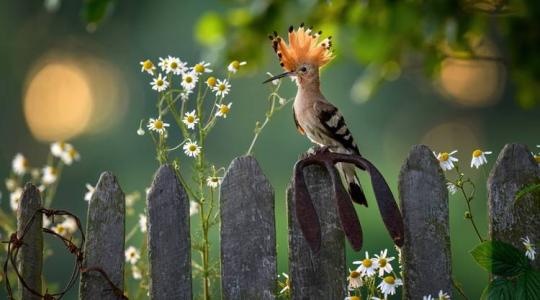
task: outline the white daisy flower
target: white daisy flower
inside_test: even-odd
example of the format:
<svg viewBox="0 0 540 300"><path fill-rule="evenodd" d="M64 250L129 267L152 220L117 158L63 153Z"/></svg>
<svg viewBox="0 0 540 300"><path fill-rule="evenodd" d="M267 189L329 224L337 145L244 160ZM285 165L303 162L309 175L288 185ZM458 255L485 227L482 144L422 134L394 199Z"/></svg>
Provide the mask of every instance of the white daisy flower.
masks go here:
<svg viewBox="0 0 540 300"><path fill-rule="evenodd" d="M212 76L210 76L206 81L207 86L212 89L216 86L217 82L216 78Z"/></svg>
<svg viewBox="0 0 540 300"><path fill-rule="evenodd" d="M184 87L185 90L192 90L195 88L198 81L198 74L194 71L189 71L191 72L186 72L182 73L182 80L181 84L183 88Z"/></svg>
<svg viewBox="0 0 540 300"><path fill-rule="evenodd" d="M232 103L232 102L228 104L216 104L216 105L218 108L218 110L215 115L218 117L221 117L226 118L228 113L229 113Z"/></svg>
<svg viewBox="0 0 540 300"><path fill-rule="evenodd" d="M64 219L65 220L61 223L67 232L68 233L75 233L78 229L78 227L76 221L73 217L67 216L65 216Z"/></svg>
<svg viewBox="0 0 540 300"><path fill-rule="evenodd" d="M229 93L231 85L229 83L226 79L222 80L218 79L216 84L213 89L216 94L216 96L221 97L219 96L223 97L227 95Z"/></svg>
<svg viewBox="0 0 540 300"><path fill-rule="evenodd" d="M535 154L531 152L532 155L534 159L540 168L540 154Z"/></svg>
<svg viewBox="0 0 540 300"><path fill-rule="evenodd" d="M152 82L150 84L152 87L152 89L158 91L156 92L161 92L167 89L169 85L169 82L163 77L161 73L159 73L157 78L153 78Z"/></svg>
<svg viewBox="0 0 540 300"><path fill-rule="evenodd" d="M237 60L233 60L228 66L228 71L234 73L236 73L240 68L240 66L243 66L247 64L247 62L245 61L240 62Z"/></svg>
<svg viewBox="0 0 540 300"><path fill-rule="evenodd" d="M438 296L437 300L449 300L451 299L449 295L450 294L448 294L442 290L440 290L438 294Z"/></svg>
<svg viewBox="0 0 540 300"><path fill-rule="evenodd" d="M43 184L48 185L52 184L53 183L57 180L57 171L54 167L50 166L46 166L47 167L44 167L42 173L43 171L42 180Z"/></svg>
<svg viewBox="0 0 540 300"><path fill-rule="evenodd" d="M191 112L189 112L185 113L185 115L183 119L183 123L187 126L188 129L194 129L196 124L198 123L199 119L196 115L196 111L194 110Z"/></svg>
<svg viewBox="0 0 540 300"><path fill-rule="evenodd" d="M200 154L201 150L201 147L197 145L197 142L194 142L190 140L189 140L184 144L183 149L185 154L190 157L196 157Z"/></svg>
<svg viewBox="0 0 540 300"><path fill-rule="evenodd" d="M270 82L274 85L278 85L279 81L279 79L275 79ZM273 75L269 72L265 73L270 77L271 77L275 76Z"/></svg>
<svg viewBox="0 0 540 300"><path fill-rule="evenodd" d="M11 192L12 191L14 191L17 187L17 181L12 178L7 178L5 181L5 185L7 190Z"/></svg>
<svg viewBox="0 0 540 300"><path fill-rule="evenodd" d="M66 228L65 228L63 223L59 223L57 224L51 228L51 230L59 235L66 237L68 234L68 232Z"/></svg>
<svg viewBox="0 0 540 300"><path fill-rule="evenodd" d="M176 75L180 75L183 72L187 70L186 63L181 61L179 58L170 56L168 58L167 69L167 73L171 72Z"/></svg>
<svg viewBox="0 0 540 300"><path fill-rule="evenodd" d="M13 211L17 211L18 208L22 197L23 191L24 190L20 187L17 187L14 191L10 193L10 206Z"/></svg>
<svg viewBox="0 0 540 300"><path fill-rule="evenodd" d="M138 249L137 249L133 246L129 246L125 251L125 256L126 262L128 262L133 265L134 264L140 259L140 253Z"/></svg>
<svg viewBox="0 0 540 300"><path fill-rule="evenodd" d="M531 242L528 236L524 237L526 238L521 238L521 242L522 242L526 250L526 251L525 255L532 261L536 260L535 259L536 252L535 245L532 243Z"/></svg>
<svg viewBox="0 0 540 300"><path fill-rule="evenodd" d="M198 203L194 201L190 201L190 212L189 210L190 216L196 215L195 214L199 213L200 206L199 203Z"/></svg>
<svg viewBox="0 0 540 300"><path fill-rule="evenodd" d="M285 279L285 286L280 290L279 294L283 294L289 290L290 290L290 282L288 274L284 273L282 273L282 275Z"/></svg>
<svg viewBox="0 0 540 300"><path fill-rule="evenodd" d="M360 272L359 272L355 270L350 270L349 268L349 275L347 279L348 280L348 284L349 290L352 290L357 289L363 286L363 281Z"/></svg>
<svg viewBox="0 0 540 300"><path fill-rule="evenodd" d="M386 295L384 298L375 297L375 296L370 299L372 300L387 300L387 299ZM354 300L361 300L358 296L357 299Z"/></svg>
<svg viewBox="0 0 540 300"><path fill-rule="evenodd" d="M144 214L139 214L139 218L138 222L141 232L144 233L147 231L147 216Z"/></svg>
<svg viewBox="0 0 540 300"><path fill-rule="evenodd" d="M377 262L375 258L369 258L368 252L366 250L365 255L365 259L364 259L360 261L354 261L353 264L356 264L360 266L355 270L359 272L363 275L361 276L366 276L370 277L372 276L376 273L376 269L379 267Z"/></svg>
<svg viewBox="0 0 540 300"><path fill-rule="evenodd" d="M433 296L431 295L426 295L428 296L423 296L422 300L434 300Z"/></svg>
<svg viewBox="0 0 540 300"><path fill-rule="evenodd" d="M455 150L449 153L445 152L438 153L437 155L434 151L433 153L436 157L439 162L441 167L443 171L449 171L451 170L455 167L453 163L458 161L458 159L452 156L458 152L459 151Z"/></svg>
<svg viewBox="0 0 540 300"><path fill-rule="evenodd" d="M61 158L65 150L66 144L65 142L55 142L51 144L50 148L51 154L55 157Z"/></svg>
<svg viewBox="0 0 540 300"><path fill-rule="evenodd" d="M133 279L138 280L142 279L142 273L140 269L135 265L132 265L131 267L132 275Z"/></svg>
<svg viewBox="0 0 540 300"><path fill-rule="evenodd" d="M94 187L88 183L85 184L87 190L84 196L84 200L88 202L90 201L95 191L95 187Z"/></svg>
<svg viewBox="0 0 540 300"><path fill-rule="evenodd" d="M477 168L477 169L482 165L487 163L486 155L492 154L492 152L490 151L484 151L477 149L475 150L474 150L472 154L471 167L472 168L473 166Z"/></svg>
<svg viewBox="0 0 540 300"><path fill-rule="evenodd" d="M64 151L61 156L61 160L67 165L71 165L74 161L79 161L80 159L80 155L72 145L66 143L64 149Z"/></svg>
<svg viewBox="0 0 540 300"><path fill-rule="evenodd" d="M23 175L28 171L29 165L28 161L21 153L17 153L12 161L12 169L15 174L19 176Z"/></svg>
<svg viewBox="0 0 540 300"><path fill-rule="evenodd" d="M50 226L51 222L51 219L44 214L42 216L42 226L46 228Z"/></svg>
<svg viewBox="0 0 540 300"><path fill-rule="evenodd" d="M390 275L385 277L384 277L382 281L378 286L381 292L382 293L386 296L390 294L390 295L394 295L396 292L396 287L400 286L403 284L401 279L397 279Z"/></svg>
<svg viewBox="0 0 540 300"><path fill-rule="evenodd" d="M150 118L148 123L147 126L148 129L159 133L160 134L162 134L166 133L166 127L169 127L170 125L171 124L166 123L161 120L161 118L153 119L155 118Z"/></svg>
<svg viewBox="0 0 540 300"><path fill-rule="evenodd" d="M125 197L126 207L132 207L136 200L137 201L140 197L140 196L139 192L133 192L131 193L126 195Z"/></svg>
<svg viewBox="0 0 540 300"><path fill-rule="evenodd" d="M184 91L180 92L180 99L183 101L187 101L189 99L189 95L193 93L193 90L182 90Z"/></svg>
<svg viewBox="0 0 540 300"><path fill-rule="evenodd" d="M207 73L213 72L211 71L213 70L209 68L210 64L210 63L203 61L194 66L192 69L192 70L198 74Z"/></svg>
<svg viewBox="0 0 540 300"><path fill-rule="evenodd" d="M377 262L379 269L379 276L381 277L383 276L385 272L389 274L391 274L393 270L393 268L390 263L392 261L396 258L392 257L387 257L387 249L386 249L382 251L381 251L380 255L375 255L375 261Z"/></svg>
<svg viewBox="0 0 540 300"><path fill-rule="evenodd" d="M454 183L450 182L446 182L447 188L450 194L453 195L456 193L458 188L457 187Z"/></svg>
<svg viewBox="0 0 540 300"><path fill-rule="evenodd" d="M168 68L169 59L167 58L163 58L159 57L159 61L158 65L161 69L163 72L167 72Z"/></svg>
<svg viewBox="0 0 540 300"><path fill-rule="evenodd" d="M155 68L156 69L154 65L151 60L146 59L148 60L142 61L140 62L141 68L141 72L146 72L151 75L155 74L154 73Z"/></svg>
<svg viewBox="0 0 540 300"><path fill-rule="evenodd" d="M207 182L207 186L212 188L216 188L221 184L222 180L221 178L214 176L208 176L206 182Z"/></svg>

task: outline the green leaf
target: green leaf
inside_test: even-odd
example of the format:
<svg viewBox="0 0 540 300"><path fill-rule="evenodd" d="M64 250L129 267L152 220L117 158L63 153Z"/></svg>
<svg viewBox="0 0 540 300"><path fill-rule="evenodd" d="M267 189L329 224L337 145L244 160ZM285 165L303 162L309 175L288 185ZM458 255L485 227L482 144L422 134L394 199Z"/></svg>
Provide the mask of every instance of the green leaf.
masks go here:
<svg viewBox="0 0 540 300"><path fill-rule="evenodd" d="M527 300L540 299L540 272L533 270L528 270L519 277L517 282L516 295L516 299L523 300Z"/></svg>
<svg viewBox="0 0 540 300"><path fill-rule="evenodd" d="M225 35L225 24L221 17L218 13L214 12L207 12L199 19L195 27L195 36L198 42L206 46L215 46L220 43L224 41Z"/></svg>
<svg viewBox="0 0 540 300"><path fill-rule="evenodd" d="M503 278L497 278L490 282L490 283L483 291L480 299L483 300L515 300L515 288L513 282Z"/></svg>
<svg viewBox="0 0 540 300"><path fill-rule="evenodd" d="M529 262L523 253L511 245L501 241L486 241L474 248L471 253L477 263L487 271L496 275L508 277L515 276L530 268Z"/></svg>
<svg viewBox="0 0 540 300"><path fill-rule="evenodd" d="M536 183L536 184L527 185L519 190L516 194L516 201L520 199L524 196L530 193L533 193L540 192L540 183Z"/></svg>
<svg viewBox="0 0 540 300"><path fill-rule="evenodd" d="M83 7L82 12L82 17L84 21L85 21L87 25L87 29L91 32L95 30L100 23L110 14L113 9L114 3L112 0L86 0Z"/></svg>

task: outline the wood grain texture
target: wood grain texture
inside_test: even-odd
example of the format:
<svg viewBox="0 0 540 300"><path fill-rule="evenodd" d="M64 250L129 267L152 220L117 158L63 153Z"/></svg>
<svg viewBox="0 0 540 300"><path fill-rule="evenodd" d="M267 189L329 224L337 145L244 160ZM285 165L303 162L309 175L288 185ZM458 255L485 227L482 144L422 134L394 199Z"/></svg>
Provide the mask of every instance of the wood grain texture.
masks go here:
<svg viewBox="0 0 540 300"><path fill-rule="evenodd" d="M509 243L520 249L524 250L520 238L528 236L533 243L540 241L540 193L529 193L516 201L516 193L522 188L531 184L536 184L540 183L540 168L525 145L517 144L507 144L500 153L489 177L488 186L489 228L489 232L491 239L504 241ZM540 268L540 259L531 262L538 268Z"/></svg>
<svg viewBox="0 0 540 300"><path fill-rule="evenodd" d="M86 240L84 248L83 268L88 268L97 267L103 269L107 274L111 280L119 289L123 289L124 259L125 210L125 197L115 176L110 172L104 172L101 175L89 204L87 217ZM80 287L80 299L84 300L99 299L117 299L108 283L97 272L85 272L81 274Z"/></svg>
<svg viewBox="0 0 540 300"><path fill-rule="evenodd" d="M275 299L277 271L274 202L274 190L255 159L250 156L245 156L234 159L228 169L221 186L220 204L221 216L221 252L222 274L221 281L223 299Z"/></svg>
<svg viewBox="0 0 540 300"><path fill-rule="evenodd" d="M452 290L451 271L451 254L449 228L449 217L448 194L444 174L432 152L427 146L419 145L413 147L401 170L399 177L399 191L401 207L404 220L405 242L402 251L404 278L404 299L420 299L427 294L436 295L441 289L451 295Z"/></svg>
<svg viewBox="0 0 540 300"><path fill-rule="evenodd" d="M312 165L304 169L305 180L319 219L321 230L321 247L318 253L312 252L303 235L296 216L296 211L292 188L288 188L287 195L288 220L289 232L289 264L291 287L291 299L345 299L347 286L346 277L345 242L344 236L333 195L333 186L327 170L323 167L316 165Z"/></svg>
<svg viewBox="0 0 540 300"><path fill-rule="evenodd" d="M26 183L25 187L19 203L19 207L17 211L17 234L20 239L26 227L26 233L23 240L23 244L20 250L17 258L19 271L27 285L35 291L42 294L42 279L41 275L43 266L43 245L42 218L41 214L37 214L31 225L27 226L36 212L41 208L42 204L40 193L37 187L30 183ZM19 281L18 299L23 299L41 299L24 288Z"/></svg>
<svg viewBox="0 0 540 300"><path fill-rule="evenodd" d="M191 261L190 223L189 208L189 199L184 189L177 179L174 169L168 165L163 165L157 171L147 197L148 219L148 231L150 286L150 299L192 299Z"/></svg>

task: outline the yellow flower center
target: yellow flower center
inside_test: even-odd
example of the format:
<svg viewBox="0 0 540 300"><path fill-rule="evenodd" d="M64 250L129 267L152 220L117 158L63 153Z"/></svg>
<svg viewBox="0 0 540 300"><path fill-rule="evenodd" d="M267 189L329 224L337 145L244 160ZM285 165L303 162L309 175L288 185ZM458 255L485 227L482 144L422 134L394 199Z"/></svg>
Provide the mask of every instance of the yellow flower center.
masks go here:
<svg viewBox="0 0 540 300"><path fill-rule="evenodd" d="M372 266L372 262L371 260L366 258L366 260L365 258L362 262L362 265L367 268L370 268Z"/></svg>
<svg viewBox="0 0 540 300"><path fill-rule="evenodd" d="M195 117L191 115L187 116L187 122L189 123L193 123L195 121Z"/></svg>
<svg viewBox="0 0 540 300"><path fill-rule="evenodd" d="M59 225L57 225L56 228L56 232L59 234L61 234L65 232L65 228L63 226Z"/></svg>
<svg viewBox="0 0 540 300"><path fill-rule="evenodd" d="M231 64L233 68L238 70L240 67L240 62L237 60L236 60L231 63Z"/></svg>
<svg viewBox="0 0 540 300"><path fill-rule="evenodd" d="M384 282L386 282L386 283L391 285L395 284L395 280L393 276L387 276L385 277L384 278Z"/></svg>
<svg viewBox="0 0 540 300"><path fill-rule="evenodd" d="M154 123L154 127L157 129L162 129L163 127L163 122L160 120L156 120Z"/></svg>
<svg viewBox="0 0 540 300"><path fill-rule="evenodd" d="M386 266L387 262L387 260L383 258L381 258L378 260L380 268L384 268Z"/></svg>
<svg viewBox="0 0 540 300"><path fill-rule="evenodd" d="M230 108L229 107L225 105L221 105L220 110L221 113L223 114L227 114L230 110Z"/></svg>
<svg viewBox="0 0 540 300"><path fill-rule="evenodd" d="M156 81L156 85L161 87L162 85L163 87L164 81L160 79L159 79Z"/></svg>
<svg viewBox="0 0 540 300"><path fill-rule="evenodd" d="M188 83L192 83L193 79L191 76L187 76L185 79L186 82Z"/></svg>
<svg viewBox="0 0 540 300"><path fill-rule="evenodd" d="M153 68L153 64L150 60L146 60L145 62L144 60L143 67L145 70L149 70Z"/></svg>
<svg viewBox="0 0 540 300"><path fill-rule="evenodd" d="M362 299L358 296L352 296L348 299L353 300L360 300Z"/></svg>
<svg viewBox="0 0 540 300"><path fill-rule="evenodd" d="M171 69L176 69L178 66L179 65L175 62L172 62L170 65Z"/></svg>
<svg viewBox="0 0 540 300"><path fill-rule="evenodd" d="M205 71L205 67L204 66L200 64L196 64L194 68L194 70L198 73L203 73Z"/></svg>
<svg viewBox="0 0 540 300"><path fill-rule="evenodd" d="M350 278L358 278L360 275L360 273L356 271L351 271L350 274Z"/></svg>
<svg viewBox="0 0 540 300"><path fill-rule="evenodd" d="M481 156L482 155L482 151L478 149L476 150L474 150L473 155L472 153L473 157L477 158Z"/></svg>
<svg viewBox="0 0 540 300"><path fill-rule="evenodd" d="M207 79L207 83L210 87L214 87L216 84L216 78L214 77L210 77Z"/></svg>
<svg viewBox="0 0 540 300"><path fill-rule="evenodd" d="M197 146L193 144L188 147L189 151L194 152L196 151L197 147Z"/></svg>
<svg viewBox="0 0 540 300"><path fill-rule="evenodd" d="M76 150L72 148L72 149L69 150L69 153L70 157L75 158L77 156L77 152Z"/></svg>
<svg viewBox="0 0 540 300"><path fill-rule="evenodd" d="M135 257L136 256L135 252L130 252L129 256L131 257Z"/></svg>
<svg viewBox="0 0 540 300"><path fill-rule="evenodd" d="M222 85L221 83L218 87L219 91L224 91L226 89L226 85L222 83Z"/></svg>
<svg viewBox="0 0 540 300"><path fill-rule="evenodd" d="M535 155L534 158L536 162L540 164L540 155Z"/></svg>
<svg viewBox="0 0 540 300"><path fill-rule="evenodd" d="M54 176L55 174L56 176L57 170L55 168L51 167L49 170L50 174Z"/></svg>
<svg viewBox="0 0 540 300"><path fill-rule="evenodd" d="M217 177L213 177L212 179L211 177L211 181L214 183L217 183L218 182L218 178Z"/></svg>
<svg viewBox="0 0 540 300"><path fill-rule="evenodd" d="M449 158L449 153L445 152L444 152L440 154L440 156L439 160L442 161L447 161Z"/></svg>

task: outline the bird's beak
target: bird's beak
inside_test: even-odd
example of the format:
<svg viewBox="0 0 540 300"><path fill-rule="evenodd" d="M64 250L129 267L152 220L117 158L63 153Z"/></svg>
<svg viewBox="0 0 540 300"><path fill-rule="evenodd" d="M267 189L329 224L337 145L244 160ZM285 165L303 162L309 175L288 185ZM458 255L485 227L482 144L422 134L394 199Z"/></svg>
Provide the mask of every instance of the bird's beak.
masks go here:
<svg viewBox="0 0 540 300"><path fill-rule="evenodd" d="M293 71L289 71L291 72L286 72L272 77L264 81L263 84L270 82L274 80L280 79L281 78L295 75L295 72Z"/></svg>

